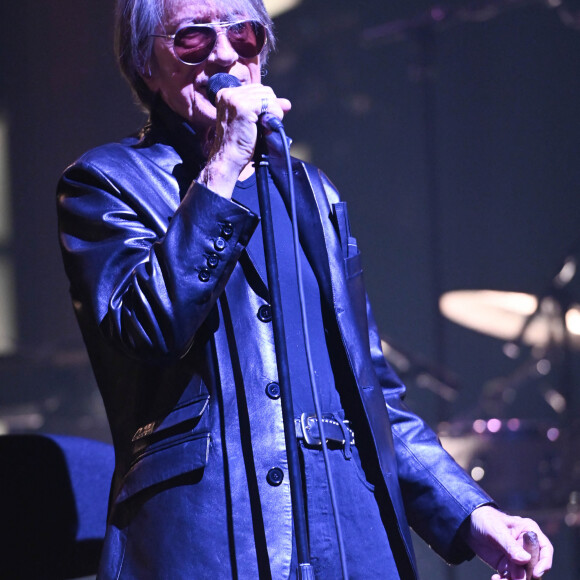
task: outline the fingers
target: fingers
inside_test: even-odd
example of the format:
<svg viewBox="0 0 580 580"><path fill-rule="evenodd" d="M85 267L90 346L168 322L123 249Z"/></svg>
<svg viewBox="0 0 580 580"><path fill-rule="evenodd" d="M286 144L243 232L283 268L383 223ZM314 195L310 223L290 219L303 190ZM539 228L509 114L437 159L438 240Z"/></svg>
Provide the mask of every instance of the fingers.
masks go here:
<svg viewBox="0 0 580 580"><path fill-rule="evenodd" d="M528 564L531 558L530 554L523 546L523 534L526 529L525 524L525 520L516 516L508 516L504 514L504 521L506 525L502 530L500 537L497 538L503 549L504 553L508 560L520 566Z"/></svg>
<svg viewBox="0 0 580 580"><path fill-rule="evenodd" d="M490 506L481 506L471 514L471 527L467 540L474 551L485 561L498 572L492 576L492 580L529 580L540 577L552 567L553 548L549 540L542 532L536 522L528 518L513 516L501 512Z"/></svg>
<svg viewBox="0 0 580 580"><path fill-rule="evenodd" d="M509 572L505 572L507 573L498 574L500 573L494 573L491 578L491 580L510 580L511 578ZM526 576L522 577L525 578L525 577Z"/></svg>
<svg viewBox="0 0 580 580"><path fill-rule="evenodd" d="M536 576L538 570L545 571L550 568L553 554L553 548L549 540L541 530L536 522L528 518L522 518L515 516L507 516L507 524L511 531L504 547L507 555L519 564L525 564ZM549 564L547 568L543 567L545 563Z"/></svg>
<svg viewBox="0 0 580 580"><path fill-rule="evenodd" d="M506 547L505 554L497 564L497 568L498 572L492 576L492 580L531 580L541 578L545 572L551 568L553 555L553 547L547 538L539 529L537 525L531 520L522 520L520 525L537 528L537 532L529 530L523 531L518 534L518 541L521 542L527 554L527 558L516 556L520 548L516 541L517 549L510 545L511 550Z"/></svg>
<svg viewBox="0 0 580 580"><path fill-rule="evenodd" d="M539 560L533 570L533 578L539 578L547 571L551 569L552 565L554 550L552 544L544 534L540 531L536 531L537 537L539 544Z"/></svg>
<svg viewBox="0 0 580 580"><path fill-rule="evenodd" d="M524 548L530 555L530 559L526 567L528 573L527 578L539 578L547 571L551 568L553 557L553 546L549 540L534 521L526 518L523 522L524 531L520 535L518 539L521 541Z"/></svg>
<svg viewBox="0 0 580 580"><path fill-rule="evenodd" d="M282 109L285 115L287 113L291 110L291 103L288 99L282 98L277 98L278 103Z"/></svg>
<svg viewBox="0 0 580 580"><path fill-rule="evenodd" d="M515 562L508 557L503 557L498 564L497 567L498 572L492 576L493 580L530 580L531 576L528 576L525 565L520 564Z"/></svg>
<svg viewBox="0 0 580 580"><path fill-rule="evenodd" d="M523 535L523 546L526 551L530 554L530 560L526 566L526 570L527 576L531 578L536 567L539 561L540 551L540 546L538 538L536 533L532 531L526 531Z"/></svg>
<svg viewBox="0 0 580 580"><path fill-rule="evenodd" d="M277 98L272 88L256 83L248 83L240 86L223 88L216 94L216 115L215 130L208 131L205 145L208 161L200 175L201 182L212 191L227 198L231 196L236 181L253 159L258 135L258 121L261 114L267 112L281 119L291 106L289 100Z"/></svg>
<svg viewBox="0 0 580 580"><path fill-rule="evenodd" d="M218 110L227 109L231 112L235 112L237 118L243 118L252 123L256 123L260 115L266 112L270 113L282 119L287 112L291 110L291 102L287 99L277 97L271 87L254 83L238 87L226 88L220 90L216 96L216 106Z"/></svg>

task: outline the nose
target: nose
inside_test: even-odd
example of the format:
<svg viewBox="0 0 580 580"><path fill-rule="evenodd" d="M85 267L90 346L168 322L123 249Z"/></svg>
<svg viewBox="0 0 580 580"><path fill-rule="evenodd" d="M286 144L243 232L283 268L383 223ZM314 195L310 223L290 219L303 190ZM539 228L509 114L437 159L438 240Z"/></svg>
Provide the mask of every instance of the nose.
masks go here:
<svg viewBox="0 0 580 580"><path fill-rule="evenodd" d="M230 64L234 62L238 59L238 55L232 46L228 39L227 34L225 29L218 29L217 34L216 43L212 52L208 60L222 64Z"/></svg>

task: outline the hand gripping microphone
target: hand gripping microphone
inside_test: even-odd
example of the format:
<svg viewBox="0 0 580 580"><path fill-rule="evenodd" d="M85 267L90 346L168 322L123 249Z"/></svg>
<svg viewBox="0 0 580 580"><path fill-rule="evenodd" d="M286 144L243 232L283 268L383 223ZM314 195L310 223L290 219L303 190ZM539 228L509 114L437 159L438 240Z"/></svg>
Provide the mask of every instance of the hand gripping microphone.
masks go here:
<svg viewBox="0 0 580 580"><path fill-rule="evenodd" d="M224 88L236 87L241 86L241 83L237 77L226 73L217 73L209 78L207 86L207 93L209 101L215 106L217 93ZM259 124L265 129L271 131L280 131L283 127L282 121L277 117L270 113L264 113L259 116Z"/></svg>

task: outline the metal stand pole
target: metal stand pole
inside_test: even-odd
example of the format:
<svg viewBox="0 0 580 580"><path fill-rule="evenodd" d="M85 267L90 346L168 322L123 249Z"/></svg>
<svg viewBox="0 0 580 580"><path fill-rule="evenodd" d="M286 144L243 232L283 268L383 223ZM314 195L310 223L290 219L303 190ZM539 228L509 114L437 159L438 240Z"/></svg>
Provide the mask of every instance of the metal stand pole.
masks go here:
<svg viewBox="0 0 580 580"><path fill-rule="evenodd" d="M263 237L268 284L271 306L275 348L277 361L278 377L281 393L281 401L286 447L288 459L293 518L298 559L297 580L314 580L314 573L310 561L309 547L303 496L302 491L302 481L297 441L294 422L294 415L283 317L271 209L268 184L268 157L262 145L264 139L258 139L255 161L257 185Z"/></svg>

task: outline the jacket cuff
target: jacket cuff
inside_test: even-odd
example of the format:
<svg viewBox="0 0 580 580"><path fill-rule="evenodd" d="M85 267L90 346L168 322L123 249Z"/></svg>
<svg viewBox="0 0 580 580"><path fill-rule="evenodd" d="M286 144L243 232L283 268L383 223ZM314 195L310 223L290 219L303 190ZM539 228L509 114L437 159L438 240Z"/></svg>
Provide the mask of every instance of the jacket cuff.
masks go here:
<svg viewBox="0 0 580 580"><path fill-rule="evenodd" d="M476 554L472 550L467 543L465 539L469 531L471 514L480 507L485 506L491 506L497 508L497 505L493 502L482 502L473 508L461 524L451 544L449 557L446 560L451 564L458 564L473 559Z"/></svg>
<svg viewBox="0 0 580 580"><path fill-rule="evenodd" d="M193 207L197 210L211 207L211 215L219 216L220 233L224 234L228 238L235 238L238 243L244 246L247 245L261 218L244 206L232 199L228 199L221 196L211 190L201 183L197 182L193 182L187 194L194 199ZM230 223L234 220L235 224Z"/></svg>

